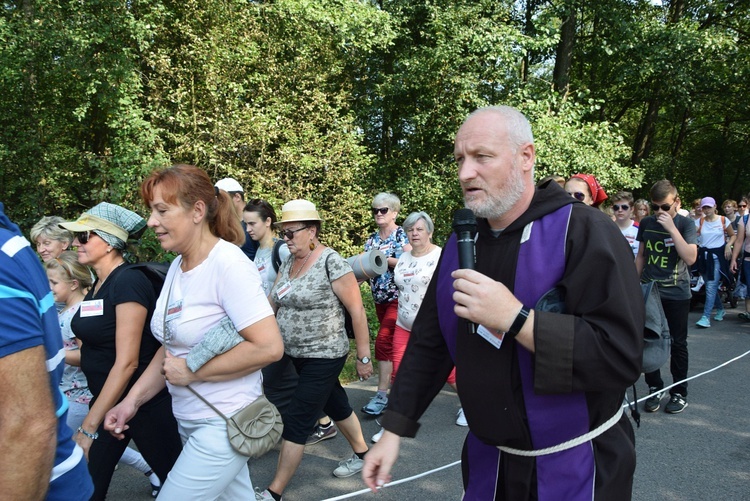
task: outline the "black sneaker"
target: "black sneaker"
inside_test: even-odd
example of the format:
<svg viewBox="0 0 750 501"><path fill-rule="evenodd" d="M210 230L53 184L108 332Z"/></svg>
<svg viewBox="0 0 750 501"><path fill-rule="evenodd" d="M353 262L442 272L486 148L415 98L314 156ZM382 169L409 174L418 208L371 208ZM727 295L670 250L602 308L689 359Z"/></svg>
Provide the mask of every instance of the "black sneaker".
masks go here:
<svg viewBox="0 0 750 501"><path fill-rule="evenodd" d="M337 429L332 423L326 428L317 423L314 431L308 438L305 445L312 445L317 443L323 440L330 439L334 438L337 434Z"/></svg>
<svg viewBox="0 0 750 501"><path fill-rule="evenodd" d="M660 407L660 400L662 399L663 395L659 388L655 387L649 387L649 394L655 394L646 400L644 404L644 410L648 412L656 412Z"/></svg>
<svg viewBox="0 0 750 501"><path fill-rule="evenodd" d="M670 402L666 405L665 410L666 413L674 414L682 412L688 405L686 400L680 393L676 393L671 396Z"/></svg>

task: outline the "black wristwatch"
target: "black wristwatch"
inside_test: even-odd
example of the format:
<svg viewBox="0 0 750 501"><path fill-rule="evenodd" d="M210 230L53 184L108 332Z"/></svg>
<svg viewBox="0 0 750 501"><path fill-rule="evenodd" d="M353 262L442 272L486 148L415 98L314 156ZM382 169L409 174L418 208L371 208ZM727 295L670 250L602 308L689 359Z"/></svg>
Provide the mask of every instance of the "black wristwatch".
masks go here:
<svg viewBox="0 0 750 501"><path fill-rule="evenodd" d="M530 310L524 306L518 314L509 330L505 333L514 338L520 331L524 325L530 313Z"/></svg>
<svg viewBox="0 0 750 501"><path fill-rule="evenodd" d="M366 356L361 358L357 358L357 360L363 364L367 364L371 361L370 357Z"/></svg>

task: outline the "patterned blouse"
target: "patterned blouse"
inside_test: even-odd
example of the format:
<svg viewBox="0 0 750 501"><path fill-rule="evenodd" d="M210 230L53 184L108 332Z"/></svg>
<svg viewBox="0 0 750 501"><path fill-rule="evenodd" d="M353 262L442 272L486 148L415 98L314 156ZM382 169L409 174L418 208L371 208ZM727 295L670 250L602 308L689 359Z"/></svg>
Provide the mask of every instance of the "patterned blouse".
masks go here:
<svg viewBox="0 0 750 501"><path fill-rule="evenodd" d="M327 247L304 275L290 280L290 270L294 259L288 259L281 264L277 281L271 292L271 297L278 307L277 320L283 338L285 354L297 358L319 358L332 359L344 356L349 352L349 343L345 332L343 306L333 291L331 283L348 273L352 273L352 268L339 254Z"/></svg>
<svg viewBox="0 0 750 501"><path fill-rule="evenodd" d="M69 401L85 404L90 402L92 395L88 388L88 383L86 377L80 367L71 366L66 364L60 384L60 390L65 394ZM62 311L58 316L60 328L62 334L63 344L66 351L72 351L80 349L75 341L75 337L71 329L71 320L79 308L80 303Z"/></svg>
<svg viewBox="0 0 750 501"><path fill-rule="evenodd" d="M409 244L407 234L399 225L384 241L377 230L369 237L364 246L365 252L375 249L379 249L388 258L392 257L399 258L404 251L404 247ZM394 281L393 270L389 267L386 272L377 277L370 279L370 284L375 304L382 304L391 302L398 299L398 289Z"/></svg>

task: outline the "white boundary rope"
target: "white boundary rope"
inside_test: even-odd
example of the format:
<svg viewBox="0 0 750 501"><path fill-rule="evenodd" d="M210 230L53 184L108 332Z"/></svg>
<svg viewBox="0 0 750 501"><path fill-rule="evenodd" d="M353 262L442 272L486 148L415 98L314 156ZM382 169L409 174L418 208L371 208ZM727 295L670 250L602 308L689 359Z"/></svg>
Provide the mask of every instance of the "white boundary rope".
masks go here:
<svg viewBox="0 0 750 501"><path fill-rule="evenodd" d="M635 404L640 403L659 393L665 392L674 387L694 379L704 376L724 367L750 354L750 349L742 354L727 361L715 367L665 387L655 393L647 395L637 400ZM385 488L412 481L417 479L460 464L461 460L412 476L390 482L380 488ZM327 498L321 501L338 501L366 494L371 492L369 488L368 488L331 498ZM627 408L629 404L625 403L621 408Z"/></svg>

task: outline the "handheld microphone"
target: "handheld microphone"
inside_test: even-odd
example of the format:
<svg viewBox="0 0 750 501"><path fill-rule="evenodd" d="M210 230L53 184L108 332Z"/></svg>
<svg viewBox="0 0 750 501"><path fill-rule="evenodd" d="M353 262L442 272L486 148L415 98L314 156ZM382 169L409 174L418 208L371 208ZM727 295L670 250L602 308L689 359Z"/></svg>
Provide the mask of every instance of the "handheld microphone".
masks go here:
<svg viewBox="0 0 750 501"><path fill-rule="evenodd" d="M464 269L475 269L476 258L475 247L475 236L477 229L476 219L474 214L470 209L465 208L457 210L454 214L452 227L457 237L459 268ZM476 324L472 322L468 322L468 330L469 334L476 334L477 330Z"/></svg>

